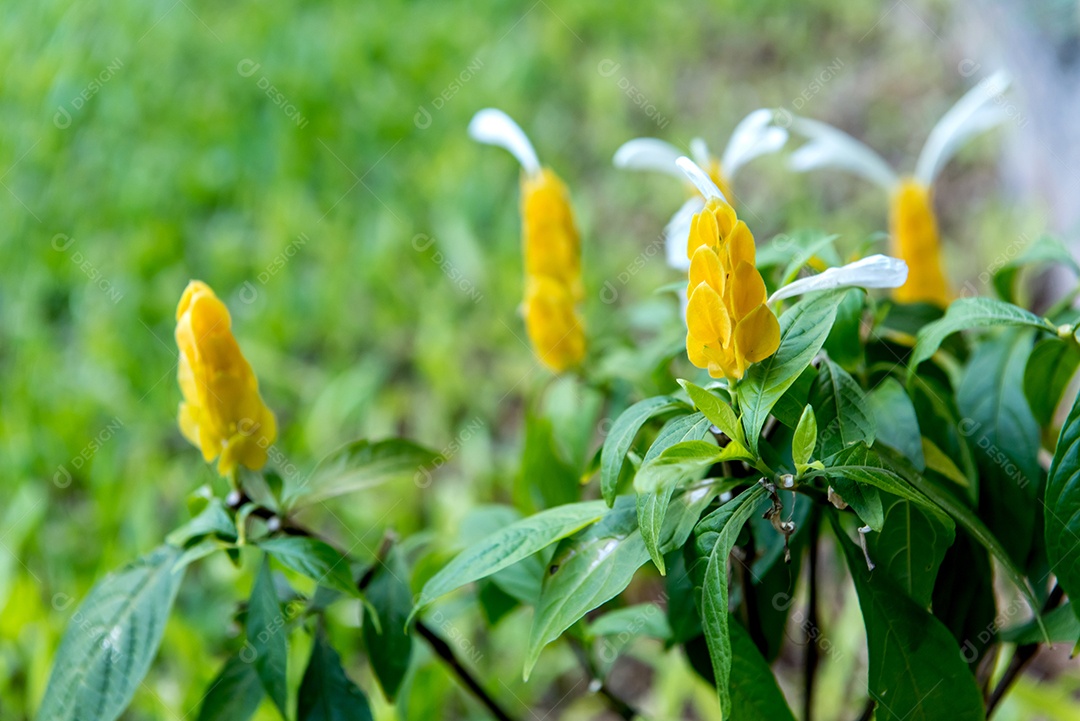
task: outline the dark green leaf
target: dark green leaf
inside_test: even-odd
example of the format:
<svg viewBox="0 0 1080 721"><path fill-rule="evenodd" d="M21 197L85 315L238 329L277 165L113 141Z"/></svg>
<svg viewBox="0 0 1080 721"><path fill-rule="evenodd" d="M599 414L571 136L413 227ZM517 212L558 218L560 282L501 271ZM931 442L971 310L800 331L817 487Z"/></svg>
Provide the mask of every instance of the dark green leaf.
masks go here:
<svg viewBox="0 0 1080 721"><path fill-rule="evenodd" d="M393 701L409 666L412 648L412 639L406 628L406 623L412 607L412 596L408 581L408 572L399 547L393 547L376 569L364 592L369 603L364 606L363 636L369 660L381 687L388 700ZM371 617L377 613L377 620Z"/></svg>
<svg viewBox="0 0 1080 721"><path fill-rule="evenodd" d="M864 524L874 531L881 532L885 521L884 508L879 490L875 486L855 481L844 475L829 475L829 482L834 491L844 502L848 504Z"/></svg>
<svg viewBox="0 0 1080 721"><path fill-rule="evenodd" d="M962 657L972 669L978 668L979 662L996 642L993 631L1001 622L997 617L993 571L989 553L966 533L962 531L957 533L955 542L948 550L938 572L933 595L932 612L950 631L961 648Z"/></svg>
<svg viewBox="0 0 1080 721"><path fill-rule="evenodd" d="M731 706L733 719L758 719L772 721L794 721L794 717L770 667L753 642L749 634L738 622L729 624L729 630L732 659L730 671Z"/></svg>
<svg viewBox="0 0 1080 721"><path fill-rule="evenodd" d="M287 620L283 615L273 583L268 557L264 557L254 584L248 604L246 627L247 644L241 654L241 658L253 664L265 690L279 710L283 718L289 718L286 706Z"/></svg>
<svg viewBox="0 0 1080 721"><path fill-rule="evenodd" d="M877 565L878 570L886 574L922 608L929 607L938 570L947 550L954 541L955 528L950 524L946 527L935 521L912 502L891 496L885 496L884 525L879 533L868 534L867 541L871 558Z"/></svg>
<svg viewBox="0 0 1080 721"><path fill-rule="evenodd" d="M219 673L211 683L201 704L198 721L246 721L252 717L261 703L264 696L263 686L253 664L234 655L228 659Z"/></svg>
<svg viewBox="0 0 1080 721"><path fill-rule="evenodd" d="M299 690L297 706L297 721L372 721L373 716L366 696L346 675L337 652L331 647L323 633L319 631L316 635L310 659Z"/></svg>
<svg viewBox="0 0 1080 721"><path fill-rule="evenodd" d="M426 583L414 608L412 615L437 598L476 580L490 575L523 559L605 516L607 508L603 501L587 501L549 509L511 524L464 550Z"/></svg>
<svg viewBox="0 0 1080 721"><path fill-rule="evenodd" d="M1048 426L1052 423L1055 411L1080 363L1080 345L1071 338L1065 340L1055 337L1042 340L1037 343L1028 360L1023 379L1024 392L1034 416L1040 426Z"/></svg>
<svg viewBox="0 0 1080 721"><path fill-rule="evenodd" d="M1080 615L1074 612L1071 602L1067 600L1065 604L1045 614L1044 621L1052 644L1063 643L1074 645L1080 640ZM1034 621L1030 621L1018 626L1002 629L998 640L1005 643L1026 644L1035 644L1044 642L1042 633Z"/></svg>
<svg viewBox="0 0 1080 721"><path fill-rule="evenodd" d="M258 541L258 546L268 553L281 564L322 584L353 596L360 596L347 558L323 541L305 536L282 536Z"/></svg>
<svg viewBox="0 0 1080 721"><path fill-rule="evenodd" d="M1071 599L1080 599L1080 397L1077 398L1061 430L1045 490L1044 507L1045 511L1044 524L1047 557L1061 587ZM1080 605L1074 608L1080 619Z"/></svg>
<svg viewBox="0 0 1080 721"><path fill-rule="evenodd" d="M943 318L927 325L920 330L917 336L917 341L908 365L909 377L914 374L919 364L931 357L949 335L962 330L996 326L1028 326L1055 333L1057 328L1045 319L1009 303L982 297L958 299L951 304Z"/></svg>
<svg viewBox="0 0 1080 721"><path fill-rule="evenodd" d="M184 573L184 567L173 569L181 551L169 546L161 546L143 557L100 580L78 607L62 638L37 718L50 721L114 721L124 711L148 670L159 646L166 622Z"/></svg>
<svg viewBox="0 0 1080 721"><path fill-rule="evenodd" d="M865 356L861 333L865 294L860 289L849 289L840 304L833 327L824 345L824 349L832 359L847 371L854 372L865 362Z"/></svg>
<svg viewBox="0 0 1080 721"><path fill-rule="evenodd" d="M790 428L795 428L808 401L811 388L817 376L817 369L812 365L807 367L777 401L772 410L772 414L781 423Z"/></svg>
<svg viewBox="0 0 1080 721"><path fill-rule="evenodd" d="M830 330L845 291L828 291L809 295L783 313L780 319L781 338L779 348L774 355L758 363L751 365L741 383L738 392L744 430L749 450L757 452L759 434L774 405L810 364L822 346Z"/></svg>
<svg viewBox="0 0 1080 721"><path fill-rule="evenodd" d="M899 381L890 376L885 378L867 394L867 403L874 418L877 430L876 441L890 446L904 455L920 472L925 466L919 424L914 405Z"/></svg>
<svg viewBox="0 0 1080 721"><path fill-rule="evenodd" d="M676 410L685 408L685 404L673 398L665 396L657 396L640 401L623 412L614 423L604 442L601 454L601 491L604 499L610 507L617 493L619 476L626 457L640 428L652 418Z"/></svg>
<svg viewBox="0 0 1080 721"><path fill-rule="evenodd" d="M817 379L811 391L810 403L814 408L818 430L818 456L826 458L859 442L872 446L876 433L876 423L860 386L847 372L828 357L819 365Z"/></svg>
<svg viewBox="0 0 1080 721"><path fill-rule="evenodd" d="M869 572L861 552L841 528L835 513L829 513L854 581L867 633L869 664L868 684L871 697L877 701L876 720L881 721L937 721L944 718L953 721L985 721L982 696L951 634L939 621L894 585L886 574Z"/></svg>
<svg viewBox="0 0 1080 721"><path fill-rule="evenodd" d="M1022 391L1023 375L1032 346L1031 332L1013 329L981 341L966 367L957 394L958 407L964 417L959 430L968 436L979 470L979 515L1006 548L1017 565L1024 564L1031 546L1037 510L1036 501L1043 474L1037 456L1040 443L1040 431Z"/></svg>

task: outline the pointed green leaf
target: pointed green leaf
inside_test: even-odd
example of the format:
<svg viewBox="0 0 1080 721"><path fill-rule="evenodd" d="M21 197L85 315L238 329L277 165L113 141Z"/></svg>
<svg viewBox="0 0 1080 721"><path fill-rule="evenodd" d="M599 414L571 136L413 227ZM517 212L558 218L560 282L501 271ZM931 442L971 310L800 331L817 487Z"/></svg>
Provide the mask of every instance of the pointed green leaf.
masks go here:
<svg viewBox="0 0 1080 721"><path fill-rule="evenodd" d="M818 430L818 456L826 458L855 444L862 442L869 446L873 444L876 434L876 423L861 387L846 371L830 359L826 358L819 366L817 379L811 391L810 402L814 407Z"/></svg>
<svg viewBox="0 0 1080 721"><path fill-rule="evenodd" d="M868 534L867 541L870 555L878 570L886 574L922 608L929 608L936 577L947 550L953 544L956 527L942 525L912 502L891 496L885 496L884 524L879 533Z"/></svg>
<svg viewBox="0 0 1080 721"><path fill-rule="evenodd" d="M729 405L712 392L683 379L678 379L679 384L684 388L699 411L705 415L717 428L731 439L736 441L745 446L746 444L742 428L734 411Z"/></svg>
<svg viewBox="0 0 1080 721"><path fill-rule="evenodd" d="M283 565L314 580L318 583L353 596L360 595L347 558L331 546L320 540L304 536L282 536L260 540L257 545Z"/></svg>
<svg viewBox="0 0 1080 721"><path fill-rule="evenodd" d="M1056 576L1061 587L1071 599L1080 599L1080 398L1078 396L1061 430L1046 485L1043 507L1045 512L1044 518L1046 549L1051 569ZM1074 610L1080 619L1080 606L1073 606Z"/></svg>
<svg viewBox="0 0 1080 721"><path fill-rule="evenodd" d="M173 570L181 551L169 546L161 546L143 557L100 580L79 605L63 635L37 718L52 721L113 721L121 715L145 676L158 649L167 619L184 574L184 567Z"/></svg>
<svg viewBox="0 0 1080 721"><path fill-rule="evenodd" d="M643 464L647 464L672 446L687 441L704 441L713 437L711 430L712 422L699 412L673 418L664 424L643 459Z"/></svg>
<svg viewBox="0 0 1080 721"><path fill-rule="evenodd" d="M412 640L406 625L412 605L412 595L408 582L409 575L399 547L393 547L379 565L366 588L365 594L368 601L364 608L363 636L369 660L381 687L388 700L393 701L408 669L412 650ZM377 614L377 621L372 617Z"/></svg>
<svg viewBox="0 0 1080 721"><path fill-rule="evenodd" d="M796 721L771 669L747 632L739 622L729 624L729 632L732 655L730 678L732 719L759 719L771 721Z"/></svg>
<svg viewBox="0 0 1080 721"><path fill-rule="evenodd" d="M811 405L806 405L794 432L792 444L792 456L797 471L800 475L805 472L806 468L812 457L816 446L817 438L817 424L814 410Z"/></svg>
<svg viewBox="0 0 1080 721"><path fill-rule="evenodd" d="M229 658L219 673L211 683L201 704L198 721L248 721L256 712L264 697L263 685L253 664L242 659L237 655Z"/></svg>
<svg viewBox="0 0 1080 721"><path fill-rule="evenodd" d="M368 700L361 690L347 677L338 654L330 645L321 630L316 636L310 659L299 690L297 705L297 721L372 721L373 717Z"/></svg>
<svg viewBox="0 0 1080 721"><path fill-rule="evenodd" d="M287 627L273 583L268 557L264 557L248 602L246 625L247 644L241 654L241 658L253 664L265 690L279 710L283 718L289 718L286 704Z"/></svg>
<svg viewBox="0 0 1080 721"><path fill-rule="evenodd" d="M373 442L365 440L355 441L332 453L319 463L311 475L295 486L287 486L283 493L285 506L306 506L338 496L369 488L397 478L415 476L424 482L428 480L434 467L442 458L438 454L413 442L401 439L389 439L384 441Z"/></svg>
<svg viewBox="0 0 1080 721"><path fill-rule="evenodd" d="M666 413L685 408L685 404L673 398L665 396L658 396L643 400L631 406L618 417L604 441L601 453L601 494L609 507L613 504L618 488L618 481L623 464L636 436L641 427L652 418Z"/></svg>
<svg viewBox="0 0 1080 721"><path fill-rule="evenodd" d="M1056 337L1043 339L1037 343L1028 360L1023 379L1024 392L1034 416L1040 426L1046 427L1052 423L1055 411L1063 396L1080 363L1080 344L1071 338L1064 340Z"/></svg>
<svg viewBox="0 0 1080 721"><path fill-rule="evenodd" d="M749 367L738 388L738 395L748 450L757 453L759 434L772 408L811 363L828 335L845 291L839 290L811 294L784 312L780 319L781 338L779 348L774 355Z"/></svg>
<svg viewBox="0 0 1080 721"><path fill-rule="evenodd" d="M919 422L913 403L902 385L897 379L890 376L884 379L866 395L867 404L874 419L877 431L875 442L889 445L909 459L916 468L921 471L925 468Z"/></svg>

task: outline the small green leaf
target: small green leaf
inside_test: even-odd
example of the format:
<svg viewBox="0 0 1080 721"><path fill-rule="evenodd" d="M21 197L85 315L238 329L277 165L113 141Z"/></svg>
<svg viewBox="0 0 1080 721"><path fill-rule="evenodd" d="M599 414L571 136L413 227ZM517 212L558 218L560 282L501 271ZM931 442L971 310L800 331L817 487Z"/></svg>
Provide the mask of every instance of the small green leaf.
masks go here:
<svg viewBox="0 0 1080 721"><path fill-rule="evenodd" d="M273 583L268 557L264 556L249 599L246 623L247 644L241 654L241 658L253 664L265 690L279 710L283 718L289 718L286 706L287 621L283 615Z"/></svg>
<svg viewBox="0 0 1080 721"><path fill-rule="evenodd" d="M810 404L806 405L794 432L792 444L792 454L796 469L799 475L805 473L806 468L812 457L816 446L817 438L817 424L814 410Z"/></svg>
<svg viewBox="0 0 1080 721"><path fill-rule="evenodd" d="M548 509L507 526L461 552L425 584L409 618L436 599L462 586L506 568L561 539L572 534L604 517L607 510L604 501L587 501Z"/></svg>
<svg viewBox="0 0 1080 721"><path fill-rule="evenodd" d="M282 536L260 540L257 545L283 565L324 585L352 596L359 597L360 593L354 580L348 559L343 556L337 550L320 540L304 536Z"/></svg>
<svg viewBox="0 0 1080 721"><path fill-rule="evenodd" d="M948 336L961 330L997 326L1027 326L1054 333L1058 330L1046 319L1006 302L980 297L958 299L950 305L944 317L923 327L917 334L916 344L908 364L908 372L909 378L914 375L918 366L933 355Z"/></svg>
<svg viewBox="0 0 1080 721"><path fill-rule="evenodd" d="M759 483L724 504L697 524L695 546L699 555L708 559L701 591L700 611L714 674L723 718L732 718L732 704L731 683L733 655L729 627L728 586L728 557L743 526L765 498L766 490Z"/></svg>
<svg viewBox="0 0 1080 721"><path fill-rule="evenodd" d="M685 408L685 404L674 398L663 396L658 396L643 400L631 406L618 417L604 441L601 453L601 489L602 495L608 506L612 505L618 489L618 482L623 464L637 434L641 427L652 418L666 413Z"/></svg>
<svg viewBox="0 0 1080 721"><path fill-rule="evenodd" d="M1055 411L1063 396L1080 363L1080 345L1071 338L1065 340L1055 337L1044 339L1038 342L1028 359L1023 378L1024 393L1034 416L1040 426L1046 427L1052 423Z"/></svg>
<svg viewBox="0 0 1080 721"><path fill-rule="evenodd" d="M361 690L348 678L342 666L340 656L330 645L323 632L319 631L316 635L310 659L299 689L297 705L297 721L372 721L373 717L368 700Z"/></svg>
<svg viewBox="0 0 1080 721"><path fill-rule="evenodd" d="M37 718L50 721L113 721L120 716L141 684L156 654L172 606L184 574L183 567L173 570L181 551L169 546L161 546L136 561L105 577L96 584L76 610L62 637Z"/></svg>
<svg viewBox="0 0 1080 721"><path fill-rule="evenodd" d="M951 634L939 621L895 586L885 574L870 573L861 552L841 528L834 511L829 516L853 577L867 633L869 664L868 683L871 698L877 701L876 718L880 721L937 721L941 719L960 721L985 721L982 696Z"/></svg>
<svg viewBox="0 0 1080 721"><path fill-rule="evenodd" d="M710 391L700 387L686 380L678 379L679 383L688 394L696 407L702 413L722 432L730 438L745 446L746 442L741 426L735 413L730 406Z"/></svg>
<svg viewBox="0 0 1080 721"><path fill-rule="evenodd" d="M844 296L844 290L815 293L806 297L783 313L780 319L781 339L777 352L773 356L750 366L738 389L738 394L747 446L751 452L757 453L759 434L772 408L811 363L821 348L832 326L839 304Z"/></svg>
<svg viewBox="0 0 1080 721"><path fill-rule="evenodd" d="M362 440L355 441L332 453L319 463L311 475L298 485L286 487L283 492L285 507L310 505L331 498L369 488L400 477L415 476L425 483L429 480L434 465L442 459L438 454L413 442L400 439L390 439L377 442Z"/></svg>
<svg viewBox="0 0 1080 721"><path fill-rule="evenodd" d="M203 699L197 721L248 721L256 712L264 697L264 692L261 680L253 664L233 655L227 660L222 669L211 683Z"/></svg>
<svg viewBox="0 0 1080 721"><path fill-rule="evenodd" d="M363 636L371 665L387 699L393 701L400 687L408 668L412 649L412 639L407 629L406 622L412 607L412 595L407 581L408 573L399 547L393 547L372 575L365 594L369 603L364 608ZM377 613L377 621L371 617Z"/></svg>
<svg viewBox="0 0 1080 721"><path fill-rule="evenodd" d="M209 535L214 535L229 541L235 541L237 537L237 529L232 519L221 500L217 498L211 498L195 517L169 534L166 539L169 544L179 547L183 547L191 541L199 539Z"/></svg>
<svg viewBox="0 0 1080 721"><path fill-rule="evenodd" d="M1024 251L1001 267L993 276L993 283L996 291L1002 299L1011 302L1015 301L1016 278L1019 270L1025 266L1051 263L1070 268L1074 275L1080 276L1080 270L1072 254L1058 239L1048 235L1042 235L1026 247Z"/></svg>

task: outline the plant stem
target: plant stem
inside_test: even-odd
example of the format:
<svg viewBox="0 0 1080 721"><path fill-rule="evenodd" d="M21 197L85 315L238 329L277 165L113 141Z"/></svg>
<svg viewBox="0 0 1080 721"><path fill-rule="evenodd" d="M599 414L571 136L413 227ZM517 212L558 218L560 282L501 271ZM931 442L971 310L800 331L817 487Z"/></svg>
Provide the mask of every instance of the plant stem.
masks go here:
<svg viewBox="0 0 1080 721"><path fill-rule="evenodd" d="M986 715L988 719L1027 665L1036 655L1041 648L1039 642L1018 646L1006 670L991 694L986 705ZM1060 585L1056 585L1048 597L1041 612L1044 614L1058 606L1064 598L1064 593Z"/></svg>
<svg viewBox="0 0 1080 721"><path fill-rule="evenodd" d="M804 648L804 721L811 721L813 713L813 694L819 658L817 638L820 631L818 605L818 560L820 529L820 514L812 511L809 518L809 585L807 619L808 628L804 630L806 638L806 644Z"/></svg>

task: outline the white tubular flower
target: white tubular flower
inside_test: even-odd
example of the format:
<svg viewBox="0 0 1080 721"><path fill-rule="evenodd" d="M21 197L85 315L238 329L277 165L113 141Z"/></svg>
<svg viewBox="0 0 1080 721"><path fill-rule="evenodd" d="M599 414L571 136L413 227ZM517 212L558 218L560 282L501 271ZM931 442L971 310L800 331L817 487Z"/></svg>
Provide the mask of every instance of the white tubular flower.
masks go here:
<svg viewBox="0 0 1080 721"><path fill-rule="evenodd" d="M677 166L693 184L706 200L719 199L728 202L724 194L712 178L707 174L693 161L687 157L681 157L676 160Z"/></svg>
<svg viewBox="0 0 1080 721"><path fill-rule="evenodd" d="M503 111L488 107L476 113L470 122L468 129L469 136L479 142L504 148L514 155L528 175L535 176L541 171L541 166L533 146L520 126Z"/></svg>
<svg viewBox="0 0 1080 721"><path fill-rule="evenodd" d="M772 110L758 109L746 116L735 128L720 158L714 157L704 139L693 138L689 145L689 156L712 179L712 184L729 203L735 203L729 184L740 169L755 158L780 150L787 141L787 131L771 124ZM677 178L685 183L686 177L675 162L686 153L670 143L654 138L638 138L626 142L617 150L613 159L615 167L620 169L657 172ZM704 202L696 195L684 203L664 227L667 263L679 271L687 271L690 263L685 251L692 216L704 209Z"/></svg>
<svg viewBox="0 0 1080 721"><path fill-rule="evenodd" d="M1006 118L1007 114L1000 105L989 105L990 101L998 97L1009 87L1010 79L1004 71L998 71L967 92L950 110L945 113L931 131L917 161L914 177L925 186L930 186L942 168L951 158L961 144L976 135L994 127Z"/></svg>
<svg viewBox="0 0 1080 721"><path fill-rule="evenodd" d="M886 288L891 289L900 287L906 282L908 274L907 264L902 260L885 255L877 254L840 267L830 268L816 275L795 280L774 292L769 299L768 303L811 292L848 287L875 288Z"/></svg>
<svg viewBox="0 0 1080 721"><path fill-rule="evenodd" d="M889 191L896 185L898 178L883 158L868 146L849 135L825 123L795 116L792 120L792 130L808 139L807 143L794 152L789 159L789 166L797 172L826 168L842 169L865 178Z"/></svg>

